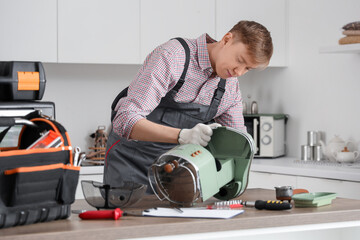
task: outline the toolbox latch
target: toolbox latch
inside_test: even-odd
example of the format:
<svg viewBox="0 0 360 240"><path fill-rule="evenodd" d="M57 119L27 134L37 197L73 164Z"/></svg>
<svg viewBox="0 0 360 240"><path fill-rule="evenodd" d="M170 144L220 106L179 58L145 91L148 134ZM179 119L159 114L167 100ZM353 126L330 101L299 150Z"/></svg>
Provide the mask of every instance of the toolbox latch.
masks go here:
<svg viewBox="0 0 360 240"><path fill-rule="evenodd" d="M37 90L37 92L40 88L40 79L39 72L20 72L19 70L18 75L18 90Z"/></svg>

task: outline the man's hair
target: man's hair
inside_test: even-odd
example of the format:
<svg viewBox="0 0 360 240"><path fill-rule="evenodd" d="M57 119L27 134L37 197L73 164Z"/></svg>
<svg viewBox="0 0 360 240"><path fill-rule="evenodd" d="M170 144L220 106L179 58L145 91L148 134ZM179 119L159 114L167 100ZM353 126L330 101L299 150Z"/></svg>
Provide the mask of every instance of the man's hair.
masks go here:
<svg viewBox="0 0 360 240"><path fill-rule="evenodd" d="M269 31L262 25L256 22L252 21L240 21L229 31L235 36L235 41L239 41L243 43L247 46L248 53L255 63L261 65L268 65L268 64L273 53L273 48L272 39Z"/></svg>

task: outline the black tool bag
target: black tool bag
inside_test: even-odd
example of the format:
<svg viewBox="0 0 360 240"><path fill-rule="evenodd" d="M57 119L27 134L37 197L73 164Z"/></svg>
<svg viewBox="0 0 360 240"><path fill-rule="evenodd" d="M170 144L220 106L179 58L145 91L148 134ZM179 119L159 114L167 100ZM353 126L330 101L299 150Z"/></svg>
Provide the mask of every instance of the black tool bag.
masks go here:
<svg viewBox="0 0 360 240"><path fill-rule="evenodd" d="M24 122L29 121L37 126L32 126L24 125L20 133L18 147L14 148L0 148L0 228L36 223L68 218L71 213L70 205L74 202L76 188L78 181L80 167L73 165L72 150L70 140L66 131L62 125L55 121L47 119L39 115L35 112L25 117ZM60 134L62 143L59 147L53 148L46 148L26 149L40 137L42 133L50 130ZM0 118L0 124L6 125L10 127L15 124L15 120L11 118ZM8 131L4 130L0 135L4 135Z"/></svg>

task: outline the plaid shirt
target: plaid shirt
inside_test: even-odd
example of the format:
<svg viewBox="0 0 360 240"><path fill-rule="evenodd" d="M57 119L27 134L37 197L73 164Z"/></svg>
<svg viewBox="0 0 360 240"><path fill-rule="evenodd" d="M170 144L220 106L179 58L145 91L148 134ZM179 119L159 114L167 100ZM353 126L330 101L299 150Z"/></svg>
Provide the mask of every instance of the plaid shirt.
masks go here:
<svg viewBox="0 0 360 240"><path fill-rule="evenodd" d="M113 121L113 131L119 135L128 139L133 126L139 120L146 117L150 113L157 107L163 97L175 86L181 75L184 67L185 57L185 51L182 45L175 39L167 42L159 46L152 52L148 55L143 64L136 77L129 86L127 97L121 98L116 107L117 113ZM196 39L185 39L190 49L190 61L184 84L174 98L175 102L192 103L196 103L206 105L210 105L214 92L221 78L214 76L209 57L206 42L216 42L205 33ZM226 79L226 90L224 94L215 117L215 121L224 126L229 126L246 132L242 111L242 100L237 77Z"/></svg>

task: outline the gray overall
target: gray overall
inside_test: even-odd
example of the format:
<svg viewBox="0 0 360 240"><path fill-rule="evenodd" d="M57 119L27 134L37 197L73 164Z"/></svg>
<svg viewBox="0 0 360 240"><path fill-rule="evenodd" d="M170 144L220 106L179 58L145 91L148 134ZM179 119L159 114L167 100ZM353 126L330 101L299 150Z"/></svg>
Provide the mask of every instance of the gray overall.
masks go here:
<svg viewBox="0 0 360 240"><path fill-rule="evenodd" d="M119 136L111 130L107 143L104 171L104 184L108 184L112 187L120 186L125 181L138 183L148 185L147 193L152 193L147 176L148 169L155 160L161 155L175 146L175 144L128 140ZM179 103L174 101L174 97L182 86L184 82L190 59L190 50L186 42L180 38L176 38L184 47L186 55L186 59L183 72L179 80L173 89L168 92L162 99L160 103L147 117L148 120L156 123L181 129L186 128L192 128L199 123L208 123L212 121L217 112L218 107L225 90L225 80L221 79L215 92L210 106L193 103ZM127 87L119 94L112 105L112 109L114 110L119 99L127 95ZM113 110L112 119L117 113Z"/></svg>

